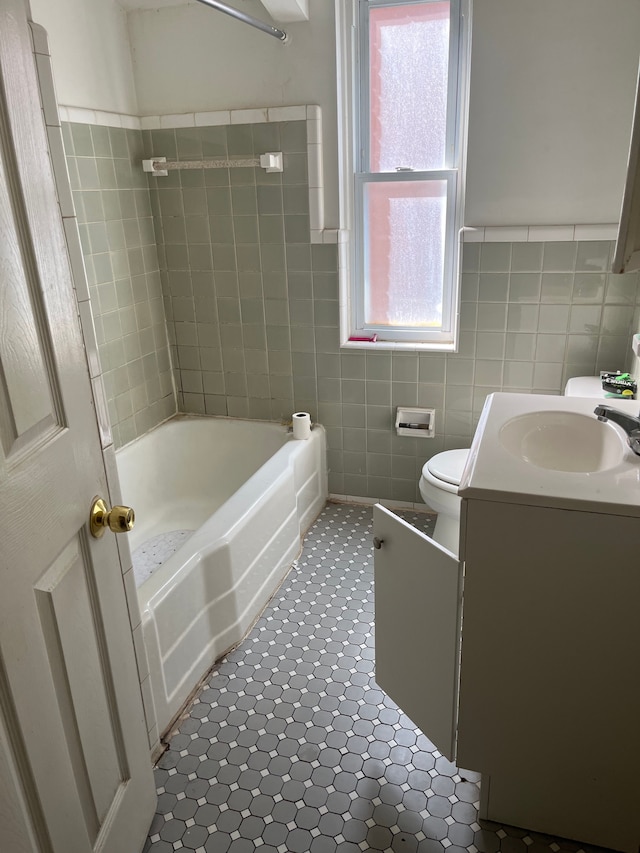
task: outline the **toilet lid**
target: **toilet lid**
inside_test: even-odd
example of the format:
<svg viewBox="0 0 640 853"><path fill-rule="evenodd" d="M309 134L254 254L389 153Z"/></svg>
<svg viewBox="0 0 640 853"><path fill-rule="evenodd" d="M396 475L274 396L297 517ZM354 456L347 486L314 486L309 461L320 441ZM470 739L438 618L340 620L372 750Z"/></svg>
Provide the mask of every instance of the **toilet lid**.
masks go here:
<svg viewBox="0 0 640 853"><path fill-rule="evenodd" d="M437 454L428 461L425 466L433 476L447 483L454 485L459 485L469 454L469 449L457 449L455 450L447 451Z"/></svg>

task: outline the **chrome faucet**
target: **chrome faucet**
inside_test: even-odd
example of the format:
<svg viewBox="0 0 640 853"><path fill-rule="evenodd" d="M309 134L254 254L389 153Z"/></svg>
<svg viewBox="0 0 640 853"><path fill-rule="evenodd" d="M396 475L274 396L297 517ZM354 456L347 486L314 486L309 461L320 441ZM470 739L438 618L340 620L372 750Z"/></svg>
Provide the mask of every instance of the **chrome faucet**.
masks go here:
<svg viewBox="0 0 640 853"><path fill-rule="evenodd" d="M595 408L594 413L598 418L599 421L606 422L610 420L620 426L627 434L627 442L629 446L635 454L640 456L640 417L634 417L626 414L615 408L604 405L600 405Z"/></svg>

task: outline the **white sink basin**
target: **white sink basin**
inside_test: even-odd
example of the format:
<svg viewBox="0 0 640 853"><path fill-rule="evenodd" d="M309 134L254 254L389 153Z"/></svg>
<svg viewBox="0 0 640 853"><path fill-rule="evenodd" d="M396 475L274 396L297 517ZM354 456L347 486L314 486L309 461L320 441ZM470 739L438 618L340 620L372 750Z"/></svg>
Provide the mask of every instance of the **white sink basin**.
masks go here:
<svg viewBox="0 0 640 853"><path fill-rule="evenodd" d="M566 411L550 411L544 410L516 416L507 421L499 430L499 441L515 457L540 468L564 472L587 473L607 470L620 464L625 454L625 444L619 432L607 423L600 422L592 415Z"/></svg>

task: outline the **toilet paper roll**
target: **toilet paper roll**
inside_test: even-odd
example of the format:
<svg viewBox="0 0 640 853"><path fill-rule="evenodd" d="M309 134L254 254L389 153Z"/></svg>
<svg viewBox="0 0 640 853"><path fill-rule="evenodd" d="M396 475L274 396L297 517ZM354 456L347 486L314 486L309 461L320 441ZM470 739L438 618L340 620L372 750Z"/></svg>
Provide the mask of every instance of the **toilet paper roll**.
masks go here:
<svg viewBox="0 0 640 853"><path fill-rule="evenodd" d="M293 439L306 439L310 438L311 424L310 414L306 412L297 412L292 415L293 431Z"/></svg>

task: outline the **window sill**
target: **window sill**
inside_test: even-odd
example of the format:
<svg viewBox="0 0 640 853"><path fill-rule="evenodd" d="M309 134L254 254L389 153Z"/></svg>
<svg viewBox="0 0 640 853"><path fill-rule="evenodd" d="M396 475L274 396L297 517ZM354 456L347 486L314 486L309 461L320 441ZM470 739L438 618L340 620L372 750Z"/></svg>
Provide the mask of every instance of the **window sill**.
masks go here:
<svg viewBox="0 0 640 853"><path fill-rule="evenodd" d="M349 350L353 349L357 350L376 351L427 352L437 353L442 352L457 352L457 347L455 343L430 343L381 341L379 340L375 342L357 341L349 341L341 342L340 347L341 350Z"/></svg>

